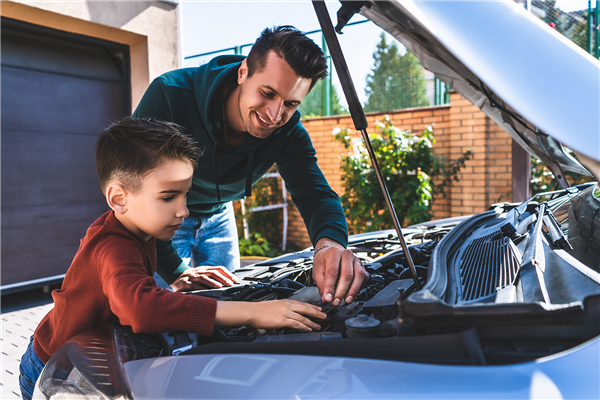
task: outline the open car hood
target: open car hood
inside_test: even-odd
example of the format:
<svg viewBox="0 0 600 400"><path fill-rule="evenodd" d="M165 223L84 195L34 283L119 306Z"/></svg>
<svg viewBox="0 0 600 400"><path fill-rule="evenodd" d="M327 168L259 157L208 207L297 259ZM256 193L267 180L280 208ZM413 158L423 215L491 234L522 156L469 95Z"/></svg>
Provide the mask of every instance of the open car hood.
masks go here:
<svg viewBox="0 0 600 400"><path fill-rule="evenodd" d="M568 186L561 170L567 170L600 178L600 63L572 42L512 1L365 1L359 12L396 38L418 57L423 66L475 105L513 137L525 150L541 159L552 171L562 187ZM561 143L573 150L581 164L564 150ZM356 8L356 2L342 2L343 6Z"/></svg>

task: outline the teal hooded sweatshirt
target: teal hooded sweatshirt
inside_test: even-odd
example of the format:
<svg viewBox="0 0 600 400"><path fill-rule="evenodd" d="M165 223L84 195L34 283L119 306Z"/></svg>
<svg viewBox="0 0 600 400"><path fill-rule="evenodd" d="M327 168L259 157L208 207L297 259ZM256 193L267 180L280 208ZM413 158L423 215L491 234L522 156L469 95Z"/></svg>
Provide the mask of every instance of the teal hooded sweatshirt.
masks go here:
<svg viewBox="0 0 600 400"><path fill-rule="evenodd" d="M197 68L187 68L168 72L155 79L148 88L133 115L138 118L156 118L176 123L184 127L187 133L195 138L203 153L194 172L191 189L186 201L191 215L205 216L218 212L230 201L242 199L251 195L251 185L260 179L275 163L297 208L302 216L313 244L321 238L330 238L346 246L348 235L346 219L338 196L330 187L317 164L316 153L307 132L302 125L298 110L287 123L263 139L250 136L235 150L229 149L222 134L223 85L237 82L237 73L244 56L227 55L214 58L208 63ZM157 272L167 283L172 283L188 266L184 264L169 241L165 242L157 241Z"/></svg>

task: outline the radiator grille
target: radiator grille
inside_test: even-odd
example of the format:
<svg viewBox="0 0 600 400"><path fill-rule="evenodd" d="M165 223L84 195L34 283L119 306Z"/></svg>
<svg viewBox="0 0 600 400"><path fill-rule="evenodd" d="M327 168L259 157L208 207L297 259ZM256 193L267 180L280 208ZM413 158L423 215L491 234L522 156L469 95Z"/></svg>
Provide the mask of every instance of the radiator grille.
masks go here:
<svg viewBox="0 0 600 400"><path fill-rule="evenodd" d="M510 244L510 240L497 234L493 234L472 241L467 247L461 260L460 267L460 273L462 288L462 301L471 301L491 294L509 284L514 283L519 267L519 262Z"/></svg>

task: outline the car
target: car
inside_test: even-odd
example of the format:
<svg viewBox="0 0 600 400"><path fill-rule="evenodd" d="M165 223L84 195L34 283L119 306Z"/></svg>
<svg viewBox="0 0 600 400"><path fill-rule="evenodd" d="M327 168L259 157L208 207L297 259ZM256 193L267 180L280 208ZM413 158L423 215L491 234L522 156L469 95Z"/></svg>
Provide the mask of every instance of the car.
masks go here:
<svg viewBox="0 0 600 400"><path fill-rule="evenodd" d="M532 154L543 160L556 176L561 189L536 195L523 203L492 204L489 211L471 216L434 221L405 228L402 233L415 267L413 272L396 230L351 235L348 246L360 258L371 277L351 304L320 304L320 296L311 277L313 248L277 257L235 271L240 283L227 288L198 291L189 294L229 301L259 301L288 298L320 305L328 316L319 332L303 333L288 329L261 330L248 327L216 328L211 338L180 332L157 335L135 334L126 326L100 326L75 337L50 358L37 383L33 398L48 399L79 397L103 399L179 399L452 398L600 398L600 190L596 182L569 186L564 170L600 176L599 62L510 1L480 2L368 1L343 3L342 19L357 11L394 36L419 57L422 65L480 108ZM576 160L563 144L576 154Z"/></svg>

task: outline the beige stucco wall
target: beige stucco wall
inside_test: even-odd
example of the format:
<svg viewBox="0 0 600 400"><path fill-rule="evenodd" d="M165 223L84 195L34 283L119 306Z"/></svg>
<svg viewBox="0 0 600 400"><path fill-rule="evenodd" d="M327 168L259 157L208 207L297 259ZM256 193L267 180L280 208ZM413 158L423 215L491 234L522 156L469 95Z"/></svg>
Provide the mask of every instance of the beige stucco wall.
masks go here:
<svg viewBox="0 0 600 400"><path fill-rule="evenodd" d="M156 1L38 1L17 0L13 1L2 1L0 12L2 16L60 30L98 38L128 45L131 55L132 109L135 109L150 81L161 74L179 67L178 24L177 6L168 2Z"/></svg>

